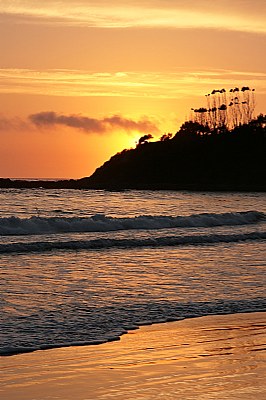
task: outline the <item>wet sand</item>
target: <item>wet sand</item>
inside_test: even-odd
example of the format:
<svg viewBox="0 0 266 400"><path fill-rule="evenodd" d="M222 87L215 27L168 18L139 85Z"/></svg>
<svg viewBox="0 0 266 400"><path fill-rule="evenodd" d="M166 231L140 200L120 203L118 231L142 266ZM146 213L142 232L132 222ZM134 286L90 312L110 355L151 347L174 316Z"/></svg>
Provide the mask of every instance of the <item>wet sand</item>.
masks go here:
<svg viewBox="0 0 266 400"><path fill-rule="evenodd" d="M0 358L1 379L0 398L4 400L80 400L113 399L117 400L134 399L140 400L153 399L197 399L202 400L217 399L262 400L266 398L266 313L251 313L220 316L211 316L143 327L135 331L131 331L117 342L112 342L96 346L62 348Z"/></svg>

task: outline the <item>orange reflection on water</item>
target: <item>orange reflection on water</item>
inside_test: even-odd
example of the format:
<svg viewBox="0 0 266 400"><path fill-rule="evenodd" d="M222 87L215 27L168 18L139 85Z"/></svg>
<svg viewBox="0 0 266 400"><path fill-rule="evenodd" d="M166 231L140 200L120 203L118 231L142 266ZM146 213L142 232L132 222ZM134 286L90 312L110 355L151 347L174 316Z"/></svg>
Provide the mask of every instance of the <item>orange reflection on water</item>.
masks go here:
<svg viewBox="0 0 266 400"><path fill-rule="evenodd" d="M1 357L2 387L0 391L2 398L26 400L41 399L116 399L220 399L264 399L266 394L265 375L265 367L266 353L265 349L266 335L265 313L251 313L197 318L172 323L149 326L123 336L120 342L107 343L99 346L65 348L9 357Z"/></svg>

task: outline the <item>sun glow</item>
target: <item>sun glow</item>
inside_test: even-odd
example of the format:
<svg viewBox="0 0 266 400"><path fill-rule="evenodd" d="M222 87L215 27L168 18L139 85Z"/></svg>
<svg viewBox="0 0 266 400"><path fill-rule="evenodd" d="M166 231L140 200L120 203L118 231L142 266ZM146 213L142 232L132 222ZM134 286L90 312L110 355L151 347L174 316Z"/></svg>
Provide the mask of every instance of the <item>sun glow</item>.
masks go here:
<svg viewBox="0 0 266 400"><path fill-rule="evenodd" d="M0 133L1 137L0 160L0 176L49 177L80 177L90 174L112 155L125 149L134 148L142 135L151 134L156 141L164 134L177 132L182 123L190 117L191 107L201 108L205 100L204 95L214 89L248 86L256 89L256 107L255 114L264 113L266 104L265 41L266 26L264 19L266 4L264 0L222 0L218 2L206 0L93 0L14 0L10 1L0 0L0 46L2 55L0 73Z"/></svg>

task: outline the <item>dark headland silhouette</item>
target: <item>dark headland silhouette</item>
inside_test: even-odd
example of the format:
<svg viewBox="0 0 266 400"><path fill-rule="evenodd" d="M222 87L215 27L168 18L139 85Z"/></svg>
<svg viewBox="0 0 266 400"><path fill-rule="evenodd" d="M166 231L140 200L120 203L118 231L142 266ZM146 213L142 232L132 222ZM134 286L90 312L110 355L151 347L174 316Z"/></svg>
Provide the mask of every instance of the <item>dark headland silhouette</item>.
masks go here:
<svg viewBox="0 0 266 400"><path fill-rule="evenodd" d="M240 89L235 87L226 93L226 89L214 90L206 96L207 106L196 109L191 109L192 114L190 120L184 123L176 134L164 134L159 141L151 142L152 134L144 134L140 139L135 149L124 150L112 157L94 172L91 176L76 180L44 181L35 181L0 179L0 188L34 188L41 187L49 189L56 188L121 190L126 189L180 190L227 191L266 191L266 115L261 114L257 117L253 118L255 102L254 95L254 90L244 86Z"/></svg>

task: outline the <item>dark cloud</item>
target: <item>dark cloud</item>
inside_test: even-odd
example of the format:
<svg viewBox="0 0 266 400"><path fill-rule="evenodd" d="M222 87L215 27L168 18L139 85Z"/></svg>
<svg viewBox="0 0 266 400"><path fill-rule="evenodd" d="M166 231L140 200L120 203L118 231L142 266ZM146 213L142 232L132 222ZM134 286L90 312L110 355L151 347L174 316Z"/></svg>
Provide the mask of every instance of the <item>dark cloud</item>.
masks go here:
<svg viewBox="0 0 266 400"><path fill-rule="evenodd" d="M41 112L39 113L33 114L29 116L30 121L37 126L42 127L40 126L46 127L56 125L62 125L70 127L75 128L81 129L88 132L92 132L101 133L106 130L104 125L101 120L93 119L95 118L84 117L77 115L61 115L54 112Z"/></svg>
<svg viewBox="0 0 266 400"><path fill-rule="evenodd" d="M125 118L119 115L115 115L101 119L92 118L78 115L66 115L58 114L54 112L42 112L30 115L29 120L35 125L39 127L47 127L57 125L61 125L82 130L88 133L104 133L114 129L118 128L122 129L126 131L131 131L133 130L142 132L147 131L158 132L158 129L155 123L146 118L136 121L131 119Z"/></svg>

